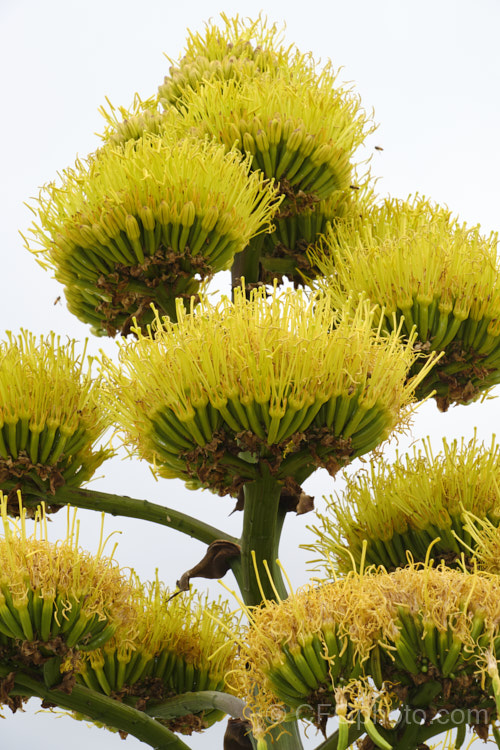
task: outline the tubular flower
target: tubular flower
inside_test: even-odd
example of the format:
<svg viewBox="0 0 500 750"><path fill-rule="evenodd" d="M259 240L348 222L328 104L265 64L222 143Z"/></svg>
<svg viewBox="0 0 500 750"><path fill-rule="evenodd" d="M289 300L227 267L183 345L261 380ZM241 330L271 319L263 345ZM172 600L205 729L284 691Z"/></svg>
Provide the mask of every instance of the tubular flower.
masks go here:
<svg viewBox="0 0 500 750"><path fill-rule="evenodd" d="M438 407L443 411L452 403L468 403L500 380L500 285L497 264L496 235L480 236L479 227L469 229L452 219L449 212L417 197L412 202L388 200L361 219L340 224L327 237L321 253L313 253L312 260L328 279L325 283L333 288L335 298L343 298L346 293L364 293L371 301L384 307L383 325L390 331L402 321L408 334L416 327L418 349L424 352L445 352L438 364L417 389L417 398L427 396L435 389Z"/></svg>
<svg viewBox="0 0 500 750"><path fill-rule="evenodd" d="M473 555L479 569L485 572L495 575L500 575L500 527L497 514L480 515L479 511L474 512L470 511L464 513L464 531L469 539L468 549Z"/></svg>
<svg viewBox="0 0 500 750"><path fill-rule="evenodd" d="M94 649L112 637L118 626L129 620L133 613L129 605L130 587L115 561L103 555L104 546L102 537L95 557L81 550L78 545L78 524L68 515L68 531L65 539L54 543L48 541L45 514L36 511L34 531L29 536L25 526L26 511L21 507L21 515L16 520L8 519L6 498L2 498L1 505L4 533L0 541L0 663L8 666L20 663L35 666L43 665L54 656L61 657L53 666L61 681L62 664L77 663L77 651Z"/></svg>
<svg viewBox="0 0 500 750"><path fill-rule="evenodd" d="M198 91L207 81L253 78L266 71L277 71L288 64L291 48L283 48L281 42L282 35L276 25L268 26L267 21L261 17L254 22L236 17L230 18L221 12L222 29L211 23L205 24L205 35L189 32L185 53L178 63L170 59L171 67L158 91L159 100L165 108L172 106L182 106L184 95L190 90Z"/></svg>
<svg viewBox="0 0 500 750"><path fill-rule="evenodd" d="M171 598L157 581L144 587L136 582L132 604L134 618L117 629L113 638L101 648L87 653L80 667L80 679L91 689L137 702L143 707L147 704L148 708L169 698L186 692L207 690L224 691L225 677L234 659L235 645L226 632L234 630L235 622L225 601L208 602L207 598L195 593L184 594ZM183 732L200 731L222 718L223 713L215 709L192 715L178 717L167 722L170 728Z"/></svg>
<svg viewBox="0 0 500 750"><path fill-rule="evenodd" d="M336 569L346 572L363 563L382 565L388 570L406 566L409 554L414 561L425 561L432 543L432 555L451 564L464 555L481 559L484 553L483 541L473 538L469 528L470 514L488 519L495 530L500 522L500 447L493 439L490 447L479 445L475 436L471 441L453 441L450 445L443 439L443 451L434 457L429 439L423 442L422 450L414 448L413 454L398 458L392 465L382 461L372 462L369 469L358 471L354 477L345 476L346 488L342 496L332 497L327 516L320 516L321 526L313 528L318 540L307 548L321 553L320 565L328 569L334 560Z"/></svg>
<svg viewBox="0 0 500 750"><path fill-rule="evenodd" d="M406 374L415 357L411 343L402 347L397 332L386 338L373 330L372 315L366 305L334 315L329 297L320 295L309 302L301 292L274 292L270 301L263 287L252 291L247 298L243 289L237 290L234 303L224 299L213 308L205 300L189 315L179 307L177 324L156 317L154 330L136 331L139 340L121 346L122 370L107 361L111 404L118 423L126 430L126 444L134 446L141 457L155 464L161 476L184 478L193 486L205 486L221 494L237 494L242 485L259 477L259 461L263 461L278 480L302 482L317 466L324 466L333 474L345 463L377 446L401 421L401 409L410 401L416 381L405 384Z"/></svg>
<svg viewBox="0 0 500 750"><path fill-rule="evenodd" d="M386 726L389 711L404 703L413 708L429 709L432 716L441 710L472 709L463 713L465 722L470 723L476 709L477 723L488 724L496 718L500 686L495 684L494 673L500 649L500 584L497 577L440 568L411 566L389 574L372 570L361 575L353 573L332 583L307 588L278 603L268 601L252 612L252 619L240 649L240 666L235 672L235 678L252 711L251 720L258 733L266 730L263 718L278 699L291 708L331 705L345 719L345 689L348 693L350 706L359 711L367 733L375 741L378 721ZM379 705L380 714L374 718L367 706ZM377 697L373 685L382 693Z"/></svg>
<svg viewBox="0 0 500 750"><path fill-rule="evenodd" d="M37 339L25 330L18 338L8 334L8 341L0 344L0 488L14 496L14 513L17 509L16 490L21 488L27 499L41 492L57 495L57 489L65 485L77 487L89 479L104 460L112 455L111 451L92 448L109 424L100 402L100 380L92 380L90 366L85 372L85 353L76 355L74 340L64 344L53 334Z"/></svg>
<svg viewBox="0 0 500 750"><path fill-rule="evenodd" d="M177 140L174 134L146 134L137 141L129 140L121 146L108 145L84 161L77 161L76 168L63 171L62 185L50 184L42 191L38 200L38 223L30 231L42 248L33 251L41 256L41 264L54 270L56 278L64 284L69 310L82 320L91 324L96 334L128 334L134 316L140 323L152 320L150 305L153 301L165 314L175 315L175 296L193 294L199 289L200 281L231 266L234 255L244 249L251 237L267 228L278 203L274 189L258 175L249 175L249 161L242 161L239 152L225 153L223 147L196 139Z"/></svg>

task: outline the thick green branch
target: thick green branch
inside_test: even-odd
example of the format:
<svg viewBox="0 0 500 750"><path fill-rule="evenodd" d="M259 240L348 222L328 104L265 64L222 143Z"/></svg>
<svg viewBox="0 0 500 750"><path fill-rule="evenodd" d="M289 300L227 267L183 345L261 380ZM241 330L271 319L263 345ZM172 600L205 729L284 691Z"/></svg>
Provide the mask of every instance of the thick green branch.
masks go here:
<svg viewBox="0 0 500 750"><path fill-rule="evenodd" d="M323 742L314 749L316 750L337 750L339 737L338 731L336 731ZM348 741L349 747L360 737L365 733L364 727L356 727L354 724L349 729Z"/></svg>
<svg viewBox="0 0 500 750"><path fill-rule="evenodd" d="M61 488L57 494L57 503L68 503L77 507L108 513L112 515L136 518L169 527L205 543L209 544L218 539L224 539L238 544L237 539L219 529L181 512L144 500L86 489ZM47 496L46 501L50 503L55 501L52 496Z"/></svg>
<svg viewBox="0 0 500 750"><path fill-rule="evenodd" d="M245 702L241 699L223 692L211 691L200 691L198 692L187 692L169 699L157 705L146 709L146 713L151 716L166 719L198 712L209 709L215 709L220 710L233 717L243 719L244 717Z"/></svg>
<svg viewBox="0 0 500 750"><path fill-rule="evenodd" d="M241 541L241 580L240 587L244 602L251 606L260 604L263 598L272 600L276 598L275 587L279 597L284 598L288 595L282 578L281 571L275 562L279 544L282 522L279 512L279 505L281 494L281 483L272 476L264 464L260 479L244 484L244 507L243 530ZM272 580L272 584L262 562L267 560ZM252 554L255 553L255 562Z"/></svg>
<svg viewBox="0 0 500 750"><path fill-rule="evenodd" d="M54 689L50 689L34 678L23 674L17 673L15 679L16 688L26 688L27 692L35 694L44 700L66 710L75 711L91 719L128 733L157 750L189 750L189 746L167 728L146 714L120 702L80 685L75 685L70 694Z"/></svg>

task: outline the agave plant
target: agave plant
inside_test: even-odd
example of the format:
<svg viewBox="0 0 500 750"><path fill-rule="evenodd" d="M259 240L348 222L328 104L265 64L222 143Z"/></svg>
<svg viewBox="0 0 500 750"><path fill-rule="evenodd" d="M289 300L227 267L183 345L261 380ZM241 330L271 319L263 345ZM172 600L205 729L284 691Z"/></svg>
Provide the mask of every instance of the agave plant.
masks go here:
<svg viewBox="0 0 500 750"><path fill-rule="evenodd" d="M277 25L225 16L193 35L155 96L135 98L131 108L108 106L101 147L40 191L28 246L64 287L69 310L99 335L121 334L117 359L101 355L96 378L75 343L23 333L0 346L0 486L8 495L2 504L4 532L0 539L0 701L15 710L32 697L161 750L189 750L183 735L203 730L229 713L225 748L301 750L299 724L304 718L326 733L332 715L338 728L317 750L421 750L445 728L459 750L469 727L484 740L492 734L500 748L500 706L499 451L496 443L446 441L436 456L429 441L391 464L380 457L383 441L408 429L418 401L435 396L440 410L482 399L499 380L499 308L496 234L487 237L424 198L380 200L360 150L374 126L356 94L333 67L284 44ZM68 510L68 532L59 542L48 542L46 514L66 503L174 528L206 546L203 558L184 572L165 567L173 581L144 583L105 554L102 534L95 556L78 547L78 522ZM180 479L187 487L233 497L242 518L238 536L163 504L82 487L111 450L94 447L109 426L131 456L146 460L159 480ZM333 477L346 468L346 493L332 497L328 511L314 523L315 580L295 593L277 557L288 514L313 511L313 500L301 485L320 467ZM196 578L219 579L231 571L239 590L241 617L222 599L212 602L192 588ZM218 271L231 271L232 299L206 287ZM154 555L171 552L160 544Z"/></svg>

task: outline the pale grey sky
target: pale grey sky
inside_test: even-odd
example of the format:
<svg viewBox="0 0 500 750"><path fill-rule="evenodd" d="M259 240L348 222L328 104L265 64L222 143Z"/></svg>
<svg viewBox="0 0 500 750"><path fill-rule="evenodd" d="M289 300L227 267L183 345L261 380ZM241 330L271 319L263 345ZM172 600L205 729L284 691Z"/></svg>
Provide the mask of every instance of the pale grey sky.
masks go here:
<svg viewBox="0 0 500 750"><path fill-rule="evenodd" d="M16 331L22 326L40 334L51 329L81 340L89 335L88 329L54 301L63 291L24 249L19 233L28 227L31 216L23 204L60 170L96 148L103 124L97 110L107 95L115 105L129 105L136 90L143 98L153 94L169 68L162 52L176 59L183 50L186 28L201 29L204 21L222 11L255 18L261 10L273 21L287 22L286 40L344 67L343 78L354 83L368 111L374 109L379 128L367 145L380 194L402 197L417 191L446 205L468 223L481 223L485 232L499 228L500 175L500 55L498 48L500 5L497 0L377 0L285 2L280 0L215 3L196 0L186 4L169 0L42 0L0 0L0 59L3 101L0 120L2 154L0 245L3 262L1 308L2 328ZM146 464L117 460L103 466L106 478L96 481L94 487L172 505L239 534L240 516L226 517L232 508L231 500L186 491L179 481L155 483ZM118 555L121 564L135 567L143 578L151 577L158 566L162 579L173 585L178 575L203 556L202 545L144 523L108 518L106 530L122 529ZM6 748L36 746L40 750L71 744L72 750L83 750L90 742L104 750L122 747L120 737L51 715L33 716L35 706L25 714L9 715L0 724L0 744ZM485 404L454 408L440 415L432 402L420 408L411 434L401 446L431 433L437 446L442 436L470 436L475 426L487 443L497 428L500 412L498 399ZM288 518L282 545L282 558L296 586L306 581L306 554L296 549L306 538L307 517ZM341 485L320 471L305 486L318 502ZM95 550L96 515L80 511L83 544ZM221 748L221 729L187 741L194 748ZM113 351L114 344L92 338L91 349ZM52 528L54 540L64 521L56 516ZM129 737L125 748L139 747L140 743ZM312 749L320 740L307 741Z"/></svg>

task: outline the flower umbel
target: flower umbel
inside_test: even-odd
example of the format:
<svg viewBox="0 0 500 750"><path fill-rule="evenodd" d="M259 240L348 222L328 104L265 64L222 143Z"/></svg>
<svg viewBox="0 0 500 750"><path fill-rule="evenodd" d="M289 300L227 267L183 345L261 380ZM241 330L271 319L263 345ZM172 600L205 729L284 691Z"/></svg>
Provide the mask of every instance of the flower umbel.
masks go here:
<svg viewBox="0 0 500 750"><path fill-rule="evenodd" d="M41 492L56 495L58 488L64 486L77 487L89 479L104 460L113 454L108 450L94 450L94 446L110 423L99 399L100 387L99 379L92 379L90 367L85 368L85 351L80 355L76 353L74 340L64 344L54 333L39 339L24 330L17 338L8 333L8 341L0 343L0 489L12 493L14 514L17 510L16 490L21 489L26 499Z"/></svg>
<svg viewBox="0 0 500 750"><path fill-rule="evenodd" d="M25 525L26 512L20 503L20 516L14 520L7 518L7 500L2 497L1 504L4 533L0 540L0 663L13 664L19 659L23 663L39 666L55 655L68 659L69 649L86 650L96 648L111 638L118 625L130 620L133 614L129 603L131 589L115 561L110 557L105 557L102 537L96 556L81 550L78 541L79 525L68 509L68 527L66 539L53 543L48 541L46 519L43 507L36 512L34 530L29 534Z"/></svg>
<svg viewBox="0 0 500 750"><path fill-rule="evenodd" d="M496 529L500 521L500 447L493 438L490 446L480 445L476 437L468 442L464 440L448 442L443 440L443 451L434 456L429 438L408 456L398 456L393 465L381 460L371 462L370 468L359 470L353 477L345 476L346 488L343 494L331 498L327 515L319 515L320 524L313 528L318 540L307 548L320 554L319 565L328 569L333 564L335 569L347 572L362 563L382 565L388 570L407 565L408 553L415 562L422 562L427 558L429 544L433 543L431 556L440 560L444 558L449 566L456 560L459 564L464 553L467 558L484 555L483 542L473 538L469 529L468 514L488 519L492 529Z"/></svg>
<svg viewBox="0 0 500 750"><path fill-rule="evenodd" d="M84 161L77 160L75 169L64 170L60 186L52 182L42 191L38 200L37 221L30 231L42 249L34 249L42 265L52 268L57 279L64 284L69 309L82 320L91 324L96 334L129 333L133 317L140 323L152 321L151 301L164 313L175 316L175 297L197 293L201 282L216 272L230 267L235 254L243 250L252 236L267 229L279 202L270 183L257 174L249 175L249 161L242 160L239 152L225 153L223 147L194 138L179 139L173 127L161 134L145 133L140 139L127 141L122 146L109 144Z"/></svg>
<svg viewBox="0 0 500 750"><path fill-rule="evenodd" d="M282 43L282 33L275 24L268 25L266 19L262 17L253 22L238 16L231 18L221 12L222 29L212 23L206 23L204 34L189 32L184 56L178 61L168 60L171 64L168 75L158 90L158 96L161 103L166 109L171 106L182 107L185 94L191 90L197 91L210 80L251 79L266 71L278 71L287 67L292 48L283 48Z"/></svg>
<svg viewBox="0 0 500 750"><path fill-rule="evenodd" d="M389 200L360 217L337 225L327 236L322 253L314 253L313 261L327 278L323 284L332 289L336 299L343 299L346 293L363 293L373 302L384 308L383 325L390 331L403 320L406 332L410 334L414 326L417 333L416 345L421 352L444 352L444 356L416 391L420 399L435 390L437 405L445 411L451 403L470 403L500 380L499 327L500 307L500 286L497 262L497 235L485 237L480 234L479 227L469 228L453 219L448 211L418 197L411 201ZM416 363L416 369L422 364L421 360Z"/></svg>
<svg viewBox="0 0 500 750"><path fill-rule="evenodd" d="M346 719L344 690L348 690L350 708L361 711L365 730L373 739L378 731L376 720L389 728L389 712L405 703L411 708L429 709L429 723L437 710L484 709L478 716L489 716L489 723L497 717L491 695L499 696L500 682L494 680L499 653L500 591L498 578L439 567L410 566L390 574L372 569L360 575L352 572L344 578L318 586L308 586L278 603L268 601L252 611L251 622L240 649L240 666L235 675L240 690L244 693L252 711L251 720L257 731L262 733L269 708L278 699L289 707L333 705L341 698L340 713ZM462 714L467 723L467 710Z"/></svg>
<svg viewBox="0 0 500 750"><path fill-rule="evenodd" d="M402 346L397 331L386 338L373 329L373 314L365 304L338 314L332 313L330 298L319 295L309 302L301 292L274 292L269 300L265 289L254 290L247 296L240 288L233 303L226 299L212 307L205 301L189 314L179 308L177 324L157 316L154 327L144 333L137 330L138 341L122 345L120 354L122 369L106 361L111 385L112 409L127 435L127 444L134 445L140 456L155 464L161 475L179 477L222 494L236 494L243 483L259 477L259 461L263 461L277 479L301 482L318 466L324 466L333 474L351 459L374 448L402 421L402 408L410 402L417 380L406 382L406 375L415 357L411 343Z"/></svg>
<svg viewBox="0 0 500 750"><path fill-rule="evenodd" d="M227 633L235 628L235 622L226 603L220 600L209 603L206 598L196 593L183 593L172 598L156 579L155 583L143 585L134 580L134 590L130 604L135 616L116 630L113 637L102 648L89 652L81 665L80 678L90 688L106 694L118 696L144 708L153 706L173 696L187 692L208 690L225 691L225 677L231 667L235 652L235 644ZM176 731L201 731L224 716L220 711L214 710L172 719L168 725Z"/></svg>

